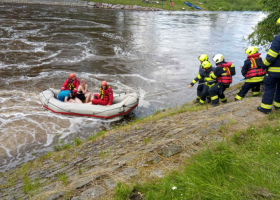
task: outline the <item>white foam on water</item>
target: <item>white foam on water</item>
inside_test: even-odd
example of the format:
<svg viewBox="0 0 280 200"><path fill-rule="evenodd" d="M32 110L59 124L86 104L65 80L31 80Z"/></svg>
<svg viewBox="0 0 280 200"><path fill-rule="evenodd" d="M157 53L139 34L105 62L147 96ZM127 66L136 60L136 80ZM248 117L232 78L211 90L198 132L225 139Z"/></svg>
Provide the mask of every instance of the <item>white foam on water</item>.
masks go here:
<svg viewBox="0 0 280 200"><path fill-rule="evenodd" d="M144 100L146 93L146 91L140 88L139 90L140 96L139 101L139 105L137 106L142 107L149 108L151 104L150 103L149 101Z"/></svg>

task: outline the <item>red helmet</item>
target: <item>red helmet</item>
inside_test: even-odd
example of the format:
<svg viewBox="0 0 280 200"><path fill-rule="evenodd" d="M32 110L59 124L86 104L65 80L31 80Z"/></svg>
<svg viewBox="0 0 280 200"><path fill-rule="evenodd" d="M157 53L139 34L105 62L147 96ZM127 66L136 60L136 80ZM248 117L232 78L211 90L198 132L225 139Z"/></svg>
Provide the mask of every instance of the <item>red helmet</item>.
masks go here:
<svg viewBox="0 0 280 200"><path fill-rule="evenodd" d="M101 84L101 86L107 86L107 82L106 81L102 81Z"/></svg>
<svg viewBox="0 0 280 200"><path fill-rule="evenodd" d="M75 78L75 74L74 73L70 73L69 76L70 79Z"/></svg>

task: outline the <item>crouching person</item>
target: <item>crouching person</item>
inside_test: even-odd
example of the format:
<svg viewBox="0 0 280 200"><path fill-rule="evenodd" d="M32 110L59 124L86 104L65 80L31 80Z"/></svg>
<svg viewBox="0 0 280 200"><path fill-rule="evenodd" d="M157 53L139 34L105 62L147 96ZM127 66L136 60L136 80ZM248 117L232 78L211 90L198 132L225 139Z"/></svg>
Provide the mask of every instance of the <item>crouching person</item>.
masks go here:
<svg viewBox="0 0 280 200"><path fill-rule="evenodd" d="M210 88L214 85L216 81L210 77L211 72L213 72L215 68L210 65L212 64L208 61L204 61L203 63L202 61L201 67L203 70L204 71L200 71L199 76L196 77L191 83L188 87L191 88L193 87L195 83L199 80L203 80L203 81L200 86L202 86L202 90L201 97L199 101L200 106L201 105L204 105L207 97L208 98L209 96L209 100L210 100L209 93L209 88ZM210 103L211 101L207 101L207 103Z"/></svg>
<svg viewBox="0 0 280 200"><path fill-rule="evenodd" d="M248 55L243 67L241 65L241 72L243 76L244 76L246 80L244 85L242 87L239 92L235 97L235 101L242 100L250 89L252 90L252 94L254 98L255 97L259 96L260 92L260 85L263 81L265 73L267 72L261 68L263 62L261 56L260 58L261 53L258 53L257 47L248 47L245 52Z"/></svg>
<svg viewBox="0 0 280 200"><path fill-rule="evenodd" d="M107 83L106 81L102 81L101 83L100 92L99 94L94 94L94 96L92 100L92 104L97 105L104 105L108 106L112 105L113 99L113 91L111 87L107 85Z"/></svg>
<svg viewBox="0 0 280 200"><path fill-rule="evenodd" d="M209 89L209 92L213 106L215 106L219 105L219 100L220 98L221 102L225 103L227 102L227 98L225 97L224 92L229 87L232 82L232 76L234 76L236 72L235 71L235 66L230 62L225 62L224 58L222 54L218 54L213 57L213 61L215 62L217 67L215 69L213 73L211 73L210 77L214 79L217 79L217 83Z"/></svg>
<svg viewBox="0 0 280 200"><path fill-rule="evenodd" d="M75 103L82 103L76 96L74 92L69 90L62 90L64 91L60 91L58 95L57 99L62 102Z"/></svg>

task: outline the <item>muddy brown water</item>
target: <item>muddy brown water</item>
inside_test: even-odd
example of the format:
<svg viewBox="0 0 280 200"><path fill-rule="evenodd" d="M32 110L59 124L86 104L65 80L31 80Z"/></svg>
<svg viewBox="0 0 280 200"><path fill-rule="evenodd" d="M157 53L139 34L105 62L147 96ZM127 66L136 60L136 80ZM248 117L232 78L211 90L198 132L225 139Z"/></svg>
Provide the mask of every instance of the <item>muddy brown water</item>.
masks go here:
<svg viewBox="0 0 280 200"><path fill-rule="evenodd" d="M242 40L264 16L261 12L146 12L115 10L104 10L85 8L61 6L8 4L0 4L0 141L0 172L21 163L34 158L44 152L52 150L58 138L70 140L74 133L78 137L86 138L102 129L108 129L117 119L105 120L82 117L74 117L54 114L41 106L38 95L43 90L50 87L59 89L70 72L74 72L79 79L86 79L92 92L97 92L101 80L107 80L116 93L137 91L141 96L139 107L133 114L139 118L154 113L156 109L163 109L176 106L192 100L196 95L196 89L183 89L179 91L157 96L144 97L156 92L161 92L187 86L197 73L199 64L197 57L203 53L208 53L210 57L217 53L223 53L226 58L237 66L242 65L246 56L244 52L248 42ZM236 84L242 77L239 69L235 79ZM116 123L126 123L129 118Z"/></svg>

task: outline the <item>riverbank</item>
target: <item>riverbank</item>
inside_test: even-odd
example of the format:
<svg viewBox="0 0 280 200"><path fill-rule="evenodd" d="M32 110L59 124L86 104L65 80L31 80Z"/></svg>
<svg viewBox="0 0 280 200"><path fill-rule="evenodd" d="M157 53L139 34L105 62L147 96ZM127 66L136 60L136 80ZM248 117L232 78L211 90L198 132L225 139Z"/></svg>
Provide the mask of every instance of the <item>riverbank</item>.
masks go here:
<svg viewBox="0 0 280 200"><path fill-rule="evenodd" d="M106 9L110 9L147 11L160 11L164 10L181 11L197 11L199 10L187 5L182 1L177 0L173 0L174 5L170 7L170 1L142 0L143 1L135 0L98 0L90 1L68 0L0 0L0 2L5 3L13 3L34 4L57 5L80 6L92 8ZM191 0L190 3L199 7L203 10L214 11L261 11L262 9L261 5L252 0L242 1L244 0L234 0L230 2L225 0L210 1L208 0Z"/></svg>
<svg viewBox="0 0 280 200"><path fill-rule="evenodd" d="M231 141L233 137L242 141L242 133L252 127L265 128L267 123L278 122L276 117L269 118L256 110L256 106L261 102L261 98L247 98L239 102L233 102L234 96L242 83L230 88L226 95L231 102L217 107L207 106L195 106L189 103L179 107L162 112L158 112L148 118L115 128L106 132L99 132L95 137L89 137L87 142L82 142L78 139L74 140L73 146L61 143L57 145L57 152L51 152L40 158L22 165L2 174L0 180L2 193L0 198L11 199L15 198L22 199L88 199L126 199L134 193L132 189L137 189L136 196L148 195L147 188L151 187L145 183L153 179L159 180L167 175L163 181L169 178L168 174L175 170L181 170L185 163L192 163L192 156L204 152L205 147L216 151L214 147L216 142ZM171 181L179 190L179 185ZM161 188L160 183L155 186Z"/></svg>
<svg viewBox="0 0 280 200"><path fill-rule="evenodd" d="M118 9L130 9L126 6L130 6L132 10L149 10L149 8L153 8L153 10L162 9L160 10L185 11L199 11L199 10L189 6L184 3L184 1L172 0L174 4L173 6L170 6L170 1L166 0L162 1L152 0L94 0L93 4L99 3L97 8L112 8L107 4L116 5ZM212 1L208 0L193 0L188 2L199 7L203 10L214 11L262 11L262 6L255 1L251 0L243 1L245 0L234 0L230 1L224 0L216 0ZM143 8L137 8L137 6ZM89 6L90 4L92 2L89 2ZM102 5L105 4L105 6Z"/></svg>

